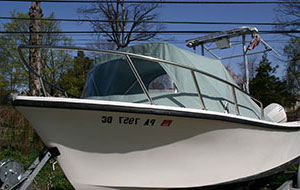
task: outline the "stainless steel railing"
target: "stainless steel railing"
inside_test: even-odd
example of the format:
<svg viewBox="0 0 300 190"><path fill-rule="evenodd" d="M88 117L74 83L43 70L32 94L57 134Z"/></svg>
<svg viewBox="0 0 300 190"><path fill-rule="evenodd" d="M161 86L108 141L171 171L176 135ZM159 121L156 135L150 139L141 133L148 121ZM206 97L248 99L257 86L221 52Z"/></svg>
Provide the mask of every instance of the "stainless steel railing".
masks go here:
<svg viewBox="0 0 300 190"><path fill-rule="evenodd" d="M183 65L173 62L152 57L148 56L140 55L132 53L124 52L109 50L103 50L87 48L76 47L64 46L58 46L36 45L21 45L17 48L21 59L30 72L31 72L41 79L42 81L46 83L67 95L71 96L76 97L46 80L32 69L25 59L21 49L40 48L46 49L65 50L85 51L90 52L111 54L125 56L128 64L137 80L148 100L150 104L154 104L154 103L138 72L133 63L132 58L136 58L154 62L157 62L167 64L185 69L190 70L199 99L202 106L202 109L206 110L206 108L201 91L200 85L198 84L195 73L199 73L219 81L227 85L231 86L232 91L233 99L235 105L236 115L240 115L239 107L236 95L236 90L240 91L248 96L254 101L260 104L261 114L260 119L264 119L264 115L263 104L258 100L253 97L248 93L239 88L238 86L216 76L201 70Z"/></svg>

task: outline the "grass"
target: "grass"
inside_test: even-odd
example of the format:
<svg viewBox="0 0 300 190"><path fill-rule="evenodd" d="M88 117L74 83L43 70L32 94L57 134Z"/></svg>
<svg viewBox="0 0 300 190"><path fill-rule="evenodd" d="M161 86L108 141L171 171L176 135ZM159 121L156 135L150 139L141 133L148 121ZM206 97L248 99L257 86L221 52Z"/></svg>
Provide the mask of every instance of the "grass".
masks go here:
<svg viewBox="0 0 300 190"><path fill-rule="evenodd" d="M38 156L40 151L44 146L42 142L27 120L17 111L13 108L9 106L0 106L0 161L4 159L9 158L13 159L21 163L24 167L24 169L28 168L31 164ZM67 179L64 175L59 165L55 165L55 171L51 171L52 166L48 162L39 173L35 179L34 184L35 189L44 190L69 190L73 188Z"/></svg>

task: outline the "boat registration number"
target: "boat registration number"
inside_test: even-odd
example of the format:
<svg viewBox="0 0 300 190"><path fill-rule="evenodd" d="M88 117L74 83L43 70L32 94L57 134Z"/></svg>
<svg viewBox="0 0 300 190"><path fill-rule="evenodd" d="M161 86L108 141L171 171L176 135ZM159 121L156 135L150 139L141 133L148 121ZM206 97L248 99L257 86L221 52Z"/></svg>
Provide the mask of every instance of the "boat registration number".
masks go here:
<svg viewBox="0 0 300 190"><path fill-rule="evenodd" d="M100 121L104 124L114 124L129 125L135 125L150 126L154 126L157 124L160 126L168 127L171 125L172 121L173 120L167 120L157 121L156 119L150 118L144 118L134 117L120 116L116 117L110 116L101 116Z"/></svg>

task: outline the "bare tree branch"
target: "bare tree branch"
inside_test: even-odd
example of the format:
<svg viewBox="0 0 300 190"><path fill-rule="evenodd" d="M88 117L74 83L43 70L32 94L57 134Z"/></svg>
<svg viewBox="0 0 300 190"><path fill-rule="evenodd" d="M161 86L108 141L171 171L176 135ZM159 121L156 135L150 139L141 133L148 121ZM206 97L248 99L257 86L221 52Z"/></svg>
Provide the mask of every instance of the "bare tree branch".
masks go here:
<svg viewBox="0 0 300 190"><path fill-rule="evenodd" d="M159 31L163 28L161 24L151 23L144 22L154 20L159 17L155 10L160 7L158 3L142 4L128 4L124 3L124 0L116 0L118 1L107 0L105 3L101 2L95 5L91 5L90 7L82 7L77 11L87 19L106 19L112 22L101 23L97 22L91 22L92 27L96 31L100 31L105 33L102 37L109 41L114 42L118 48L120 48L128 46L130 42L136 41L149 40L153 38L157 35L157 32L153 33L149 33L146 31L152 30ZM128 22L128 20L132 20L135 22ZM112 30L112 33L107 32ZM141 33L135 33L137 32L143 32ZM129 31L128 33L124 31Z"/></svg>
<svg viewBox="0 0 300 190"><path fill-rule="evenodd" d="M276 17L276 21L280 23L283 23L283 25L279 25L275 27L276 29L285 30L294 30L299 29L300 15L300 7L298 3L292 3L292 0L286 0L286 3L280 3L276 9L275 9L277 13ZM295 0L298 1L300 4L300 0Z"/></svg>
<svg viewBox="0 0 300 190"><path fill-rule="evenodd" d="M299 35L293 34L285 34L291 38L288 44L283 47L284 54L287 59L283 61L286 62L286 78L290 91L294 93L300 93L300 61L299 63L300 57L300 42ZM276 21L284 25L276 26L276 29L285 30L289 31L290 30L295 30L300 29L300 24L299 26L300 18L300 6L298 3L294 3L290 0L286 0L286 3L279 4L276 10L277 14ZM300 4L300 0L295 0L298 1Z"/></svg>

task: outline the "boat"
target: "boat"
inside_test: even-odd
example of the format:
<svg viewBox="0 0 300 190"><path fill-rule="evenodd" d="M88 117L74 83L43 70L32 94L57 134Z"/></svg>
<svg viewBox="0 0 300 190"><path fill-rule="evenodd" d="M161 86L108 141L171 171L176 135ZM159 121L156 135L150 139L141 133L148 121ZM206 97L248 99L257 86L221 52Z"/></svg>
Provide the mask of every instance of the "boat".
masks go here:
<svg viewBox="0 0 300 190"><path fill-rule="evenodd" d="M69 47L42 47L60 50L80 50L104 54L98 57L87 78L83 96L79 98L16 96L12 99L14 107L28 119L47 147L57 147L60 153L57 159L63 171L75 189L95 190L104 189L163 189L200 187L205 188L257 179L281 171L292 164L299 163L300 153L300 122L286 122L286 116L281 105L274 104L264 109L262 104L237 85L219 60L202 56L166 43L153 42L131 46L116 51ZM19 51L25 48L42 48L39 46L20 46ZM156 86L153 82L165 81L169 81ZM26 61L21 53L21 58Z"/></svg>

